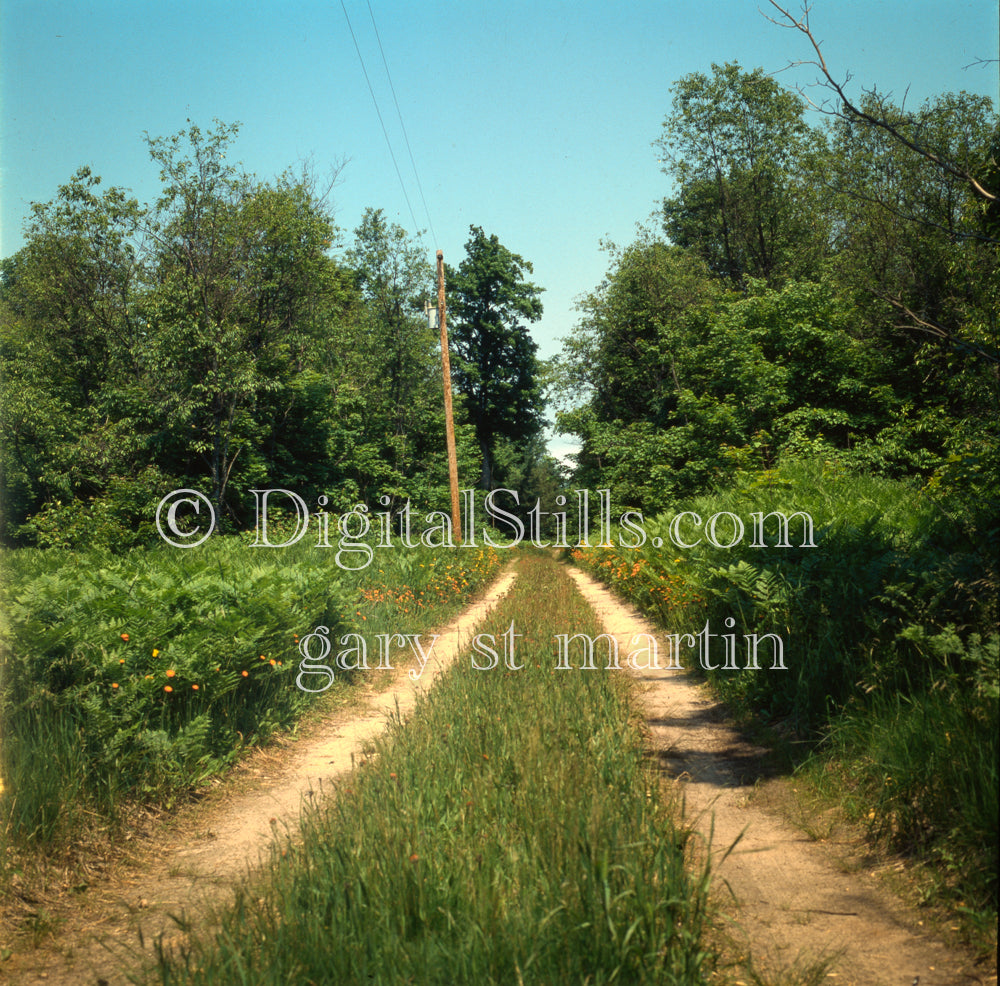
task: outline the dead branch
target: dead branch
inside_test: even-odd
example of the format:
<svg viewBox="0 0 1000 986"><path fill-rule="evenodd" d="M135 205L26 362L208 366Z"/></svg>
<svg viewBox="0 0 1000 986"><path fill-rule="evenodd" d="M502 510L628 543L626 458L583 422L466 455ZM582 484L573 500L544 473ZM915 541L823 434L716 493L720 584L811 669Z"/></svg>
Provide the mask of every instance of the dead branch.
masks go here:
<svg viewBox="0 0 1000 986"><path fill-rule="evenodd" d="M903 313L910 319L912 324L895 325L895 328L910 330L915 329L944 340L957 347L972 352L994 364L1000 365L1000 357L996 353L961 338L948 328L934 320L926 317L921 317L916 314L899 299L885 294L877 294Z"/></svg>
<svg viewBox="0 0 1000 986"><path fill-rule="evenodd" d="M998 200L998 195L987 190L972 174L944 159L929 149L912 141L894 125L859 108L848 98L843 85L837 82L830 72L821 51L820 43L816 40L809 25L809 3L803 3L801 19L797 19L774 0L768 1L782 15L784 21L773 18L761 11L762 15L777 26L798 30L807 37L816 55L815 59L791 63L789 67L808 64L816 66L825 78L827 86L835 92L846 112L838 115L862 120L875 127L885 131L909 149L935 164L947 174L969 184L976 194L985 201L993 203ZM824 111L823 107L816 104L802 93L809 103L817 109Z"/></svg>

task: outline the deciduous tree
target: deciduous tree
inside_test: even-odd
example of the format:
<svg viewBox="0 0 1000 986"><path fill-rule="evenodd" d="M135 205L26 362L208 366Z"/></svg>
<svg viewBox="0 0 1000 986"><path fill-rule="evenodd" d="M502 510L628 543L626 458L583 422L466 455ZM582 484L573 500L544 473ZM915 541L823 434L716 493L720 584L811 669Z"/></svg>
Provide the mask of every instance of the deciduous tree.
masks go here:
<svg viewBox="0 0 1000 986"><path fill-rule="evenodd" d="M496 440L501 436L516 442L534 437L542 430L541 391L538 379L537 348L524 323L537 321L542 315L541 293L543 289L524 278L533 271L532 264L503 246L496 235L487 237L481 227L471 226L465 257L457 269L446 267L450 336L459 359L452 365L457 390L466 395L468 412L474 425L482 457L481 485L485 490L494 487L494 449Z"/></svg>

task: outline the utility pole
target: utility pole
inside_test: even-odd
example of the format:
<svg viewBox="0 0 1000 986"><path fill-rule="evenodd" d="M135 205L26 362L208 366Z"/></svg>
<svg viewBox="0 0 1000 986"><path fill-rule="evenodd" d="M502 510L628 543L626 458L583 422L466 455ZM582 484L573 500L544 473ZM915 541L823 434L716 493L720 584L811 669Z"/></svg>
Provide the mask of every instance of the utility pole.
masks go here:
<svg viewBox="0 0 1000 986"><path fill-rule="evenodd" d="M453 532L456 544L461 544L462 536L461 531L457 463L453 419L449 351L447 334L443 252L439 249L436 254L437 262L438 294L438 316L440 328L443 369L444 399L446 422L446 436L451 494Z"/></svg>

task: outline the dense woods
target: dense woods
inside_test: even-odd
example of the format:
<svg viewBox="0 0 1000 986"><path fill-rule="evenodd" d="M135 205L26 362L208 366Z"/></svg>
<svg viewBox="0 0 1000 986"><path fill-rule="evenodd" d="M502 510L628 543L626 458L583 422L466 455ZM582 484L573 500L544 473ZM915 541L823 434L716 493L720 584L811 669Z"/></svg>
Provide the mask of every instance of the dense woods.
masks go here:
<svg viewBox="0 0 1000 986"><path fill-rule="evenodd" d="M1000 128L991 100L963 93L941 95L910 112L872 91L857 106L839 100L818 124L807 117L805 100L762 73L727 64L680 79L657 146L674 187L655 222L628 246L608 245L611 265L603 282L585 296L557 372L560 428L580 438L577 484L610 488L613 502L642 507L650 540L631 549L581 549L573 557L677 633L728 626L736 635L769 632L795 654L786 672L739 673L707 661L708 675L745 723L766 723L805 744L792 757L880 842L933 861L938 885L927 895L995 908L997 888L998 562L1000 555L1000 232ZM808 512L818 547L781 547L775 536L754 548L735 525L758 511ZM724 549L693 536L690 550L669 547L670 516L725 518Z"/></svg>
<svg viewBox="0 0 1000 986"><path fill-rule="evenodd" d="M578 480L612 486L617 501L659 511L678 495L701 492L745 469L771 466L784 454L828 456L881 476L962 477L989 500L997 486L998 289L996 206L969 183L908 147L894 134L845 113L823 126L809 125L804 101L763 73L728 64L680 79L658 146L677 192L662 203L662 222L625 247L611 245L608 277L581 304L582 318L564 350L563 394L587 399L560 414L561 427L582 440ZM989 182L996 173L997 119L989 99L964 94L940 96L911 114L871 96L865 107L913 141Z"/></svg>
<svg viewBox="0 0 1000 986"><path fill-rule="evenodd" d="M572 556L670 628L692 634L710 619L789 640L788 671L710 676L738 714L774 729L829 765L842 801L885 843L927 856L943 875L940 896L973 913L996 906L998 612L1000 533L1000 120L989 98L943 93L913 111L874 93L819 117L771 76L730 63L680 78L656 145L670 192L632 244L607 244L608 273L579 303L580 316L559 357L542 363L528 329L543 313L530 262L473 224L462 262L447 270L460 486L517 489L523 513L540 497L548 511L559 492L608 489L616 510L642 510L649 542L624 548L580 547ZM230 162L234 125L146 140L163 189L146 205L82 167L49 203L34 204L23 249L0 265L0 540L8 549L7 625L0 627L4 774L27 789L7 802L11 831L44 840L73 827L61 791L113 819L122 797L167 796L231 762L238 744L290 723L306 700L291 684L299 630L323 620L337 630L418 617L428 626L489 581L502 564L496 551L457 560L446 549L397 554L382 571L330 577L300 545L284 570L246 548L257 488L281 486L330 511L448 507L440 342L423 315L434 274L417 238L371 207L351 235L337 228L329 188L307 169L263 181ZM819 548L660 550L676 511L744 517L762 510L810 511ZM161 546L153 521L160 497L182 487L207 492L223 533L195 560ZM561 432L580 441L572 468L563 469L543 447L547 403Z"/></svg>
<svg viewBox="0 0 1000 986"><path fill-rule="evenodd" d="M174 487L205 489L230 530L246 526L254 501L248 490L267 485L293 490L311 504L324 495L335 512L359 503L444 505L447 480L439 343L422 311L433 288L433 271L415 238L370 208L347 244L334 222L329 193L309 171L260 181L226 159L237 128L220 124L207 133L196 126L169 138L147 138L151 158L161 168L162 196L145 206L82 167L49 203L35 205L26 229L28 244L2 266L3 514L1 536L8 544L67 545L150 543L156 536L152 522L159 497ZM464 486L479 482L481 449L494 461L491 480L503 480L506 469L545 468L534 344L517 318L539 318L538 288L520 279L531 266L473 226L466 259L453 274L449 303L455 310L458 457Z"/></svg>

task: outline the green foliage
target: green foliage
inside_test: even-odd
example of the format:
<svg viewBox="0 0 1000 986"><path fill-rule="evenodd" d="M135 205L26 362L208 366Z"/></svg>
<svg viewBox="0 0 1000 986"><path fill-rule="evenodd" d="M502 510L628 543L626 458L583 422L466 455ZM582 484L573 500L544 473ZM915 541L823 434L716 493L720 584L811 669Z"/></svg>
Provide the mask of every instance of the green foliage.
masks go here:
<svg viewBox="0 0 1000 986"><path fill-rule="evenodd" d="M645 521L648 540L641 547L579 550L573 556L674 632L697 634L708 621L712 634L735 633L738 671L724 669L721 643L709 652L710 681L743 717L778 722L848 758L857 783L878 793L879 832L905 848L923 847L938 859L963 859L970 847L989 847L983 869L961 874L960 887L981 901L995 900L996 885L978 874L994 872L997 815L996 784L998 709L997 558L1000 554L995 515L988 499L961 525L953 524L944 473L924 487L852 474L831 460L783 461L777 468L746 477L722 492L673 503L669 515ZM694 511L704 522L717 513L731 513L743 521L746 535L729 549L710 545L703 528L688 522L683 539L695 547L681 548L671 541L670 520L683 511ZM773 519L765 523L764 547L752 547L752 513L807 512L814 523L816 548L804 547L798 520L791 523L790 547L780 547ZM748 670L743 634L775 634L783 643L787 671L772 667L770 646L762 643L760 671ZM683 645L678 655L684 667L699 666L699 653ZM950 748L966 751L953 773L945 768ZM725 544L730 526L716 539Z"/></svg>
<svg viewBox="0 0 1000 986"><path fill-rule="evenodd" d="M909 343L894 342L921 351L923 387L930 369L937 388L949 388L944 357L951 348L968 357L978 345L998 359L995 312L998 241L985 230L983 205L967 183L905 145L885 130L856 117L837 118L831 129L831 146L825 167L830 211L838 234L832 271L845 290L856 293L869 321L866 333L882 337L893 321L918 332ZM909 112L871 93L860 109L885 122L907 139L963 170L984 175L998 124L995 108L988 98L962 93L940 95ZM945 351L919 345L929 330L947 341ZM902 317L908 308L913 317Z"/></svg>
<svg viewBox="0 0 1000 986"><path fill-rule="evenodd" d="M859 113L838 116L825 132L806 125L802 101L763 73L728 64L679 79L658 147L677 191L663 206L667 243L644 231L634 245L613 252L608 277L580 306L583 316L565 346L559 377L559 430L580 437L576 481L592 488L611 487L617 501L660 511L672 498L703 492L748 470L773 465L782 454L830 457L879 475L930 477L947 456L998 447L998 242L991 225L991 210L961 173L979 175L988 187L996 172L997 116L989 99L946 93L910 113L871 93Z"/></svg>
<svg viewBox="0 0 1000 986"><path fill-rule="evenodd" d="M536 345L523 322L535 322L542 316L541 288L523 278L533 270L531 263L500 244L496 234L487 238L481 227L471 226L465 258L456 270L446 266L447 303L451 321L450 341L458 358L452 368L456 388L467 397L466 408L475 428L483 463L481 486L486 490L494 488L493 465L496 443L501 437L517 441L536 437L542 428L539 370Z"/></svg>
<svg viewBox="0 0 1000 986"><path fill-rule="evenodd" d="M146 138L151 157L161 170L162 194L154 204L141 206L116 187L100 193L100 178L82 168L49 204L35 205L23 249L0 268L0 418L6 438L0 450L0 538L9 543L97 545L143 543L152 517L139 500L157 474L177 486L207 490L224 530L251 522L254 487L291 488L312 503L323 494L342 508L387 496L393 509L404 499L435 506L448 501L440 357L436 339L419 314L428 285L429 267L406 232L369 209L341 263L328 254L339 238L325 197L308 171L261 181L226 159L238 127L219 123L208 132L193 124L169 138ZM466 484L478 473L478 441L460 398L456 402L456 433Z"/></svg>
<svg viewBox="0 0 1000 986"><path fill-rule="evenodd" d="M602 670L552 677L551 635L570 619L583 633L598 633L592 612L553 561L535 556L522 560L518 584L480 631L500 637L517 617L519 671L475 671L463 654L404 723L395 719L372 758L324 809L306 817L301 847L292 845L276 859L264 892L241 893L217 934L190 941L182 955L161 955L160 972L163 983L279 983L315 981L442 984L626 982L693 986L707 982L712 958L706 942L707 866L690 873L684 863L690 835L675 822L642 764L641 739L620 677Z"/></svg>
<svg viewBox="0 0 1000 986"><path fill-rule="evenodd" d="M346 401L336 416L342 421L333 458L344 463L343 472L357 483L356 499L371 503L386 495L392 508L408 498L417 503L439 507L449 502L441 360L438 331L429 329L423 308L432 283L432 271L420 248L398 225L386 221L382 210L368 209L355 232L355 241L345 258L355 277L362 300L355 318L342 332L336 354L337 366L331 373ZM456 440L465 483L474 484L479 454L473 428L468 423L462 398L455 401Z"/></svg>
<svg viewBox="0 0 1000 986"><path fill-rule="evenodd" d="M120 554L98 549L73 553L58 549L13 551L5 560L4 622L0 629L0 719L2 726L3 809L17 834L48 840L69 830L77 813L86 808L113 819L124 801L140 798L166 801L225 766L244 744L262 741L278 729L289 728L314 696L296 686L300 637L323 625L332 632L397 630L400 615L425 626L443 618L493 575L500 561L495 551L461 552L440 558L427 548L378 554L378 569L348 572L334 566L334 551L299 545L279 550L253 549L237 538L215 538L188 552L163 547Z"/></svg>
<svg viewBox="0 0 1000 986"><path fill-rule="evenodd" d="M22 534L40 547L122 549L156 544L160 541L155 525L156 510L164 491L179 487L179 483L163 476L155 466L149 466L135 478L113 477L107 480L105 495L86 499L70 499L65 504L60 500L51 501L22 527Z"/></svg>
<svg viewBox="0 0 1000 986"><path fill-rule="evenodd" d="M270 399L286 405L279 395L287 381L300 372L320 319L339 303L337 271L324 252L334 236L334 225L306 182L285 174L272 185L258 182L225 162L225 148L237 129L221 125L206 135L195 126L170 138L148 140L151 158L160 166L164 188L151 234L157 248L153 258L158 276L147 300L150 323L160 328L152 341L153 359L158 368L170 430L184 428L186 450L207 466L216 512L222 516L225 491L238 458L242 469L250 448L259 447L267 435L266 422L256 412Z"/></svg>
<svg viewBox="0 0 1000 986"><path fill-rule="evenodd" d="M947 448L954 422L943 414L932 428L930 416L906 421L906 408L892 391L890 363L852 334L853 308L823 283L790 281L779 291L751 281L747 297L727 296L693 273L690 258L656 241L645 240L621 254L603 289L585 301L585 318L566 347L574 377L564 382L564 389L586 389L588 404L558 414L559 428L582 436L579 477L593 488L610 486L617 502L639 506L648 512L664 509L672 498L700 491L746 470L770 466L781 454L839 454L895 475L912 467L913 449L921 447L920 467L929 470Z"/></svg>
<svg viewBox="0 0 1000 986"><path fill-rule="evenodd" d="M665 170L679 186L679 194L663 202L664 228L672 242L701 256L715 274L728 280L733 287L744 290L750 277L777 284L789 277L813 277L826 248L827 226L819 206L814 173L815 159L824 142L804 121L804 100L778 85L762 68L744 73L737 63L712 66L712 77L697 71L675 82L672 112L665 121L663 136L656 142L666 162Z"/></svg>

